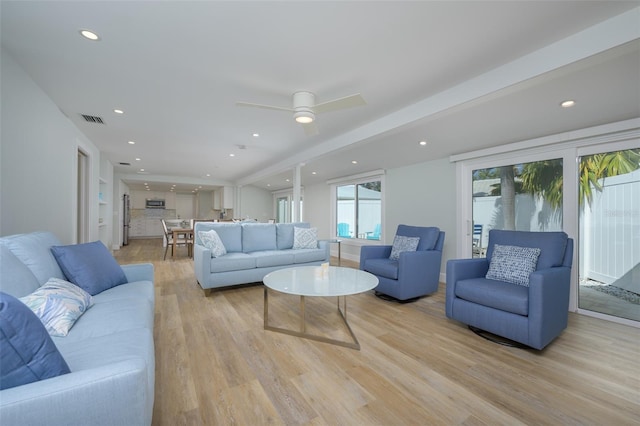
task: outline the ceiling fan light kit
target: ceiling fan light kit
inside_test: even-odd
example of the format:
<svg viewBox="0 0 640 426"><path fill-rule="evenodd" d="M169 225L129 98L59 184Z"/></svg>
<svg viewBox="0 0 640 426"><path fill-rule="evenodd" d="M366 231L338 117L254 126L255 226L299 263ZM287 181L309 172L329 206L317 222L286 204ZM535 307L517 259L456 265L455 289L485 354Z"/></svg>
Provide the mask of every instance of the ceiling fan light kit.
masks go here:
<svg viewBox="0 0 640 426"><path fill-rule="evenodd" d="M306 124L308 124L314 121L315 117L315 116L311 110L305 109L299 109L301 110L297 110L294 114L294 118L297 123Z"/></svg>

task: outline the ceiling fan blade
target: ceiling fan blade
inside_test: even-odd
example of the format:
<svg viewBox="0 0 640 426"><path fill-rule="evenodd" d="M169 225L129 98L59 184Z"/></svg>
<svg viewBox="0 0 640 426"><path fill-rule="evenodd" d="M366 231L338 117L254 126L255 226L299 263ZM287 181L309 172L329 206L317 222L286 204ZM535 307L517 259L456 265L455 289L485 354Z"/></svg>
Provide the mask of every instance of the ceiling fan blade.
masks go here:
<svg viewBox="0 0 640 426"><path fill-rule="evenodd" d="M320 133L317 126L314 122L306 124L302 124L302 126L307 136L314 136Z"/></svg>
<svg viewBox="0 0 640 426"><path fill-rule="evenodd" d="M236 102L236 106L249 107L253 107L266 109L277 110L285 111L289 112L293 112L294 110L290 108L286 107L275 106L246 102L242 102L238 101L240 102Z"/></svg>
<svg viewBox="0 0 640 426"><path fill-rule="evenodd" d="M350 108L358 106L367 105L364 99L359 93L334 100L317 104L313 107L314 113L320 113Z"/></svg>

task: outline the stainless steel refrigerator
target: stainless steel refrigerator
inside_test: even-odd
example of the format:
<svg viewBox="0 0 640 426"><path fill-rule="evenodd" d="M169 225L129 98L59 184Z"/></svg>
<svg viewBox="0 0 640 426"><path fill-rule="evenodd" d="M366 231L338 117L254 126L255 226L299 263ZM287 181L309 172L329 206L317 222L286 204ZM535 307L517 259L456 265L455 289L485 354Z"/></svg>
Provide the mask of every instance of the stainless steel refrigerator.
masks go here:
<svg viewBox="0 0 640 426"><path fill-rule="evenodd" d="M130 226L130 197L128 194L124 194L123 197L123 245L128 245L129 234Z"/></svg>

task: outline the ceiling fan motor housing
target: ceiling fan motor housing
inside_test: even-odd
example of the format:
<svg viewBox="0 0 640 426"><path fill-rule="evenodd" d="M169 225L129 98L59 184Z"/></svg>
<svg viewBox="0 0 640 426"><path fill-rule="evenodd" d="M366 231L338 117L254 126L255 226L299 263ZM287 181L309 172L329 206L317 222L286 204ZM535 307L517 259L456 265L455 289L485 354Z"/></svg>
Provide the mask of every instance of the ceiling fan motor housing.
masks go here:
<svg viewBox="0 0 640 426"><path fill-rule="evenodd" d="M303 124L307 124L313 122L315 119L315 115L313 109L314 104L315 106L315 96L313 93L305 91L301 91L293 93L294 118L296 122Z"/></svg>

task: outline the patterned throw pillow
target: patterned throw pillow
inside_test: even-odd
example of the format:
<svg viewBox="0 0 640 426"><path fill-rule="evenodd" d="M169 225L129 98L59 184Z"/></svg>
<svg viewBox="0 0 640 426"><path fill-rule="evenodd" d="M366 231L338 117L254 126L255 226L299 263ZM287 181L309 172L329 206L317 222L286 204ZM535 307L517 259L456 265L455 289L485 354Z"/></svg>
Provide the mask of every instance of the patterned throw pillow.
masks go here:
<svg viewBox="0 0 640 426"><path fill-rule="evenodd" d="M495 244L488 272L487 271L486 278L513 283L524 286L529 286L529 275L536 269L538 258L541 252L540 248L534 248L506 245Z"/></svg>
<svg viewBox="0 0 640 426"><path fill-rule="evenodd" d="M215 230L211 230L207 231L199 231L198 235L203 244L207 249L211 250L212 257L219 257L225 255L227 252L225 247L221 239L218 234Z"/></svg>
<svg viewBox="0 0 640 426"><path fill-rule="evenodd" d="M35 313L44 325L49 335L53 336L62 337L66 336L78 318L89 308L93 305L93 300L91 295L81 288L69 282L55 278L51 278L42 286L34 292L19 299L24 303Z"/></svg>
<svg viewBox="0 0 640 426"><path fill-rule="evenodd" d="M313 249L317 248L317 228L304 228L294 227L294 236L293 249Z"/></svg>
<svg viewBox="0 0 640 426"><path fill-rule="evenodd" d="M418 245L421 237L411 237L395 235L392 250L389 259L394 260L398 260L401 252L411 252L416 251Z"/></svg>

